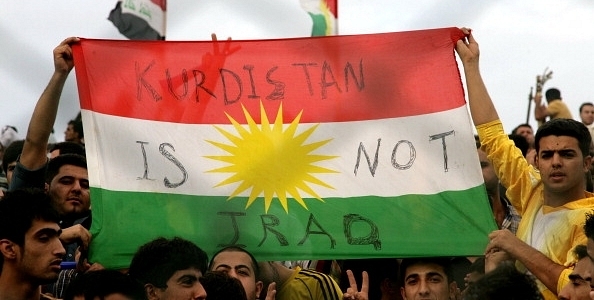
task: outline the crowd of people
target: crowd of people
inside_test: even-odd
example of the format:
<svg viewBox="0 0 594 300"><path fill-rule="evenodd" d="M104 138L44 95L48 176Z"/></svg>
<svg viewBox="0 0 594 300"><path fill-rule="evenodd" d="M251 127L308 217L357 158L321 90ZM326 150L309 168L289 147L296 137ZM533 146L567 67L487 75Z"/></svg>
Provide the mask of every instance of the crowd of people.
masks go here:
<svg viewBox="0 0 594 300"><path fill-rule="evenodd" d="M455 49L464 67L469 108L476 130L477 153L494 219L499 229L489 234L484 257L424 257L340 260L329 263L311 263L310 267L289 266L279 261L259 261L245 248L234 246L222 248L210 258L197 244L180 237L158 237L141 246L134 255L128 269L107 271L99 262L90 262L87 257L90 241L91 201L84 143L83 123L79 116L68 123L63 143L51 143L51 137L63 86L73 66L71 45L79 40L73 37L65 39L53 51L55 71L35 107L24 139L19 139L17 128L6 126L0 136L0 156L2 160L2 191L0 205L0 300L59 299L280 299L351 299L356 300L469 299L594 299L592 276L594 272L594 199L591 170L593 152L594 104L585 102L579 109L581 122L574 120L562 100L559 89L548 89L545 94L548 105L541 103L542 95L536 94L534 116L540 122L536 134L530 124L519 124L509 135L505 132L480 74L478 45L469 29L461 28L467 37L457 41Z"/></svg>

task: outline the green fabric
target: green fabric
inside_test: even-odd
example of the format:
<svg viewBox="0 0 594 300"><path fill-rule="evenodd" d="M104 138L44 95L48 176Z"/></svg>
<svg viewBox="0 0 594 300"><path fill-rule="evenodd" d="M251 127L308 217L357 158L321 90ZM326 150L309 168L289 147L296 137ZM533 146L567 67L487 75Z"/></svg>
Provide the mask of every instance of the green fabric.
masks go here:
<svg viewBox="0 0 594 300"><path fill-rule="evenodd" d="M325 17L322 15L315 14L308 12L313 21L313 24L311 36L326 36L327 29L328 27L326 23Z"/></svg>
<svg viewBox="0 0 594 300"><path fill-rule="evenodd" d="M91 188L93 221L91 231L93 235L89 261L98 262L108 268L126 268L139 246L159 236L180 236L193 241L211 256L217 249L230 244L243 245L260 260L340 259L351 258L429 256L481 256L488 241L487 234L496 228L483 185L463 191L448 191L433 195L408 195L396 197L381 197L325 198L323 203L316 199L305 199L308 211L290 199L288 215L280 205L272 205L266 214L263 201L259 199L246 210L246 198L237 197L227 201L226 197L203 196L113 191ZM378 229L374 234L369 221Z"/></svg>

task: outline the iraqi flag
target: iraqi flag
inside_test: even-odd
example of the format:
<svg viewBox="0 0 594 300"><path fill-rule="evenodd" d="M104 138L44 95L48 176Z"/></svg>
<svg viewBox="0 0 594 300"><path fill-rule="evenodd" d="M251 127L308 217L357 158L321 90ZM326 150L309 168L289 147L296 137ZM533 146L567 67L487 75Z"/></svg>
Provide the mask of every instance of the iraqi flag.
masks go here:
<svg viewBox="0 0 594 300"><path fill-rule="evenodd" d="M83 39L73 49L85 132L92 204L92 239L90 259L111 268L126 268L138 246L160 236L180 236L192 240L210 254L227 245L243 246L261 260L335 259L385 257L481 255L488 240L487 234L496 228L483 184L471 125L453 47L463 35L457 27L396 33L288 39L211 42L120 41Z"/></svg>
<svg viewBox="0 0 594 300"><path fill-rule="evenodd" d="M166 18L166 0L119 0L114 8L110 13L108 18L120 32L129 39L136 40L165 40Z"/></svg>

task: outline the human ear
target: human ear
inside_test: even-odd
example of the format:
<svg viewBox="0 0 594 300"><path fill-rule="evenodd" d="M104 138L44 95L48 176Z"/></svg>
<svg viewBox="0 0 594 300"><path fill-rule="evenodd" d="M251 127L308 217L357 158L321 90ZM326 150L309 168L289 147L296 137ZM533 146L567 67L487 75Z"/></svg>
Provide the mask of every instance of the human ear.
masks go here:
<svg viewBox="0 0 594 300"><path fill-rule="evenodd" d="M260 296L263 286L263 282L261 281L257 281L256 284L256 288L255 290L257 300Z"/></svg>
<svg viewBox="0 0 594 300"><path fill-rule="evenodd" d="M144 288L148 299L151 300L159 300L159 297L157 289L155 286L149 283L150 284L145 284Z"/></svg>
<svg viewBox="0 0 594 300"><path fill-rule="evenodd" d="M456 282L454 281L453 281L449 284L450 294L450 299L460 299L461 297L461 293L459 288L458 287Z"/></svg>
<svg viewBox="0 0 594 300"><path fill-rule="evenodd" d="M407 300L407 297L406 296L404 287L401 287L400 290L402 299Z"/></svg>
<svg viewBox="0 0 594 300"><path fill-rule="evenodd" d="M5 259L15 259L17 255L17 252L15 248L18 246L13 242L7 239L4 239L0 240L0 252L4 258Z"/></svg>
<svg viewBox="0 0 594 300"><path fill-rule="evenodd" d="M592 156L587 155L589 156L584 157L584 171L586 172L590 170L590 167L592 163Z"/></svg>

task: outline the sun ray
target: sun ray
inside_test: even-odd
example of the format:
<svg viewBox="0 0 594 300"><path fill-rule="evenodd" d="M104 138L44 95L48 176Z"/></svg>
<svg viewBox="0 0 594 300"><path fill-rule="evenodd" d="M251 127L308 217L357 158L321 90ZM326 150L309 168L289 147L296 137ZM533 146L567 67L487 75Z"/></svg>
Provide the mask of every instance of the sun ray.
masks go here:
<svg viewBox="0 0 594 300"><path fill-rule="evenodd" d="M242 178L236 174L222 181L216 185L214 186L217 187L233 183L237 182L242 180Z"/></svg>
<svg viewBox="0 0 594 300"><path fill-rule="evenodd" d="M291 187L288 192L293 198L296 202L306 209L307 209L307 206L297 189L293 187Z"/></svg>
<svg viewBox="0 0 594 300"><path fill-rule="evenodd" d="M304 182L302 182L298 184L295 187L305 192L311 196L315 198L320 201L324 202L318 194L308 185Z"/></svg>
<svg viewBox="0 0 594 300"><path fill-rule="evenodd" d="M287 211L288 213L288 201L286 195L287 194L281 193L277 193L277 196L282 206L286 213ZM265 209L268 210L269 207ZM270 204L269 205L270 207Z"/></svg>
<svg viewBox="0 0 594 300"><path fill-rule="evenodd" d="M239 133L240 137L248 136L250 132L243 128L243 126L236 121L236 120L226 113L225 113L227 117L233 126L237 131Z"/></svg>
<svg viewBox="0 0 594 300"><path fill-rule="evenodd" d="M303 151L309 153L327 144L332 140L330 139L326 140L325 140L309 144L305 145L302 146Z"/></svg>
<svg viewBox="0 0 594 300"><path fill-rule="evenodd" d="M222 167L215 169L207 171L207 173L234 173L235 171L235 170L234 166L224 166L226 167ZM216 159L217 160L224 161L222 160L217 158L207 157L206 158ZM233 158L228 156L229 160L232 160Z"/></svg>
<svg viewBox="0 0 594 300"><path fill-rule="evenodd" d="M248 183L244 181L233 191L229 197L229 199L232 198L236 197L238 195L242 192L246 190L252 186Z"/></svg>
<svg viewBox="0 0 594 300"><path fill-rule="evenodd" d="M323 186L327 188L334 189L333 187L315 177L310 175L306 175L305 177L304 175L303 181L305 181L313 183L318 185Z"/></svg>
<svg viewBox="0 0 594 300"><path fill-rule="evenodd" d="M207 140L207 142L227 152L231 154L233 154L236 152L237 148L236 146L233 146L225 144Z"/></svg>
<svg viewBox="0 0 594 300"><path fill-rule="evenodd" d="M221 128L217 126L214 126L217 131L225 136L229 141L235 145L237 145L241 140L240 138L232 134Z"/></svg>
<svg viewBox="0 0 594 300"><path fill-rule="evenodd" d="M262 190L255 187L251 190L251 192L245 207L246 209L255 201L262 191Z"/></svg>
<svg viewBox="0 0 594 300"><path fill-rule="evenodd" d="M294 201L302 207L307 210L306 200L314 198L318 201L324 202L313 186L330 189L335 188L314 174L335 174L340 172L319 164L339 157L334 155L313 154L332 142L332 138L306 143L318 127L318 123L305 128L297 135L298 129L304 126L300 122L303 111L299 112L289 124L283 124L283 103L279 104L274 122L271 124L264 106L260 101L260 125L256 122L246 107L242 104L242 109L246 125L239 124L233 117L226 113L228 119L235 130L235 134L218 126L213 126L229 143L207 140L208 143L220 149L230 155L209 155L203 157L228 164L205 172L212 173L230 173L230 176L215 185L215 188L231 184L237 184L229 196L228 200L244 195L249 190L245 207L246 210L259 199L263 199L265 212L269 210L276 199L283 210L288 213L290 200ZM308 194L308 199L302 196Z"/></svg>

